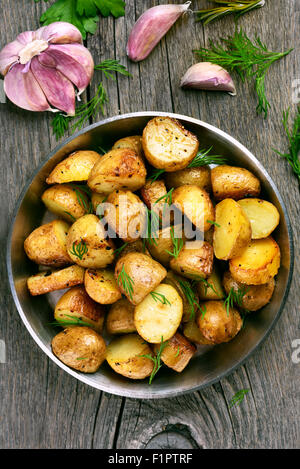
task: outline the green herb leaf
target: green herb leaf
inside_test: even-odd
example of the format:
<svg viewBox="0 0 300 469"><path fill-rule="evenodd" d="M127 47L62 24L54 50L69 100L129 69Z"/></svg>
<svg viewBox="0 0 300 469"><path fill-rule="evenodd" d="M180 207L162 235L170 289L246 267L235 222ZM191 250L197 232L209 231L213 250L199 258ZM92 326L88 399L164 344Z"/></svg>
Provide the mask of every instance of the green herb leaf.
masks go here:
<svg viewBox="0 0 300 469"><path fill-rule="evenodd" d="M226 5L223 7L217 7L209 9L203 9L196 12L197 16L197 21L203 21L205 25L215 20L223 17L229 14L233 14L238 17L254 9L262 7L265 5L265 0L229 0L213 0L217 3Z"/></svg>
<svg viewBox="0 0 300 469"><path fill-rule="evenodd" d="M162 196L155 201L154 204L156 204L162 201L163 201L170 206L172 203L172 194L174 190L174 188L171 188L169 192L166 195Z"/></svg>
<svg viewBox="0 0 300 469"><path fill-rule="evenodd" d="M114 250L114 254L117 256L119 256L123 250L129 243L130 242L125 242L123 245L118 248Z"/></svg>
<svg viewBox="0 0 300 469"><path fill-rule="evenodd" d="M118 276L118 285L120 286L121 283L124 293L129 296L132 301L133 287L134 283L133 279L125 272L124 264L120 273Z"/></svg>
<svg viewBox="0 0 300 469"><path fill-rule="evenodd" d="M84 321L79 318L66 314L64 316L71 318L69 319L58 319L48 324L51 325L63 327L66 326L73 326L71 325L78 326L82 326L91 327L91 324Z"/></svg>
<svg viewBox="0 0 300 469"><path fill-rule="evenodd" d="M233 397L230 402L229 407L230 405L230 408L234 406L234 405L238 405L241 403L245 396L250 390L251 389L243 389L239 391L238 391Z"/></svg>
<svg viewBox="0 0 300 469"><path fill-rule="evenodd" d="M189 164L187 167L188 168L198 167L205 166L212 164L216 164L221 165L228 163L227 162L226 158L220 155L210 155L209 152L210 152L212 148L211 146L208 150L204 150L204 149L200 150L194 158Z"/></svg>
<svg viewBox="0 0 300 469"><path fill-rule="evenodd" d="M215 226L219 228L222 226L220 225L214 221L208 220L207 219L207 223L211 223L210 224Z"/></svg>
<svg viewBox="0 0 300 469"><path fill-rule="evenodd" d="M95 66L95 70L102 71L106 77L110 79L115 80L115 76L111 73L110 72L118 73L122 75L131 77L132 76L128 71L125 66L121 64L118 60L108 59L103 61L99 64Z"/></svg>
<svg viewBox="0 0 300 469"><path fill-rule="evenodd" d="M189 320L191 320L195 319L195 315L196 311L200 308L200 306L197 300L193 287L187 280L178 280L179 283L188 302L190 307L190 315Z"/></svg>
<svg viewBox="0 0 300 469"><path fill-rule="evenodd" d="M173 243L173 252L171 252L167 250L165 250L167 253L176 259L178 258L178 256L184 245L184 242L182 238L179 238L175 237L174 227L171 227L170 231L172 243Z"/></svg>
<svg viewBox="0 0 300 469"><path fill-rule="evenodd" d="M229 292L224 302L224 306L225 306L227 312L227 316L229 316L229 312L230 308L232 308L236 305L242 308L242 304L243 298L248 291L249 291L250 287L247 287L249 288L242 286L244 287L239 288L236 290L232 287Z"/></svg>
<svg viewBox="0 0 300 469"><path fill-rule="evenodd" d="M148 179L152 181L152 183L158 179L161 175L165 173L165 170L163 169L155 169L152 173L148 178Z"/></svg>
<svg viewBox="0 0 300 469"><path fill-rule="evenodd" d="M160 347L156 355L152 355L148 354L144 355L141 355L141 357L150 359L151 360L154 362L154 367L149 379L149 383L151 386L154 377L162 366L161 363L161 356L164 349L167 346L168 342L169 341L163 342L163 335L161 338L161 342Z"/></svg>
<svg viewBox="0 0 300 469"><path fill-rule="evenodd" d="M71 254L72 254L82 260L84 255L88 252L88 248L85 242L86 241L81 240L77 245L76 242L73 242L72 249L68 252Z"/></svg>
<svg viewBox="0 0 300 469"><path fill-rule="evenodd" d="M85 210L86 214L90 214L93 213L93 206L90 199L91 195L91 191L88 187L83 185L69 184L75 191L78 203L79 203L81 207Z"/></svg>
<svg viewBox="0 0 300 469"><path fill-rule="evenodd" d="M171 305L171 304L167 298L166 297L166 296L160 293L153 291L149 293L150 294L154 300L155 302L159 302L163 304L164 305L166 304Z"/></svg>

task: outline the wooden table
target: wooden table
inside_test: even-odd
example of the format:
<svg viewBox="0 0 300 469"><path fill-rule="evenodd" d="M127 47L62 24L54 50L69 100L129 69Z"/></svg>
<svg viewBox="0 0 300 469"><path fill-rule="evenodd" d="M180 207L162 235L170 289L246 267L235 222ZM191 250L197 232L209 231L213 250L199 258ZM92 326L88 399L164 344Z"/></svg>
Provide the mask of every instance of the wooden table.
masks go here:
<svg viewBox="0 0 300 469"><path fill-rule="evenodd" d="M270 69L266 85L272 106L267 120L255 115L256 99L252 85L237 83L238 96L234 98L222 93L184 92L179 87L180 78L194 60L192 50L208 44L208 38L216 39L234 31L233 18L226 18L203 29L190 15L180 20L147 60L137 65L127 61L125 50L128 35L135 20L147 8L160 2L149 0L127 0L126 16L117 20L110 18L100 20L98 34L89 37L87 43L96 63L106 58L117 58L129 68L133 78L119 77L116 82L104 80L108 88L110 101L106 108L106 116L135 111L152 110L175 112L199 118L224 130L246 145L264 165L280 190L288 209L293 226L295 243L295 267L293 283L285 309L274 330L260 349L238 370L214 386L187 396L159 401L126 399L109 395L88 387L62 371L45 356L29 335L19 317L11 296L6 276L5 262L7 230L14 205L24 185L39 163L56 144L50 125L51 115L25 112L8 103L0 105L1 185L1 279L0 338L6 342L6 364L0 364L0 448L7 448L237 448L297 448L300 443L299 419L300 415L300 365L292 362L292 341L300 338L298 305L300 265L299 254L299 186L288 165L272 151L272 147L284 151L286 142L281 123L282 111L289 106L295 111L292 101L292 81L300 78L299 43L300 4L298 0L267 0L264 8L246 15L239 22L252 38L256 32L271 49L280 51L292 47L297 49ZM14 39L19 32L38 28L40 14L48 5L30 0L11 2L0 0L1 24L0 48ZM240 405L229 409L229 401L237 391L245 388L252 390ZM201 0L193 2L195 8L207 4ZM94 79L92 93L97 84Z"/></svg>

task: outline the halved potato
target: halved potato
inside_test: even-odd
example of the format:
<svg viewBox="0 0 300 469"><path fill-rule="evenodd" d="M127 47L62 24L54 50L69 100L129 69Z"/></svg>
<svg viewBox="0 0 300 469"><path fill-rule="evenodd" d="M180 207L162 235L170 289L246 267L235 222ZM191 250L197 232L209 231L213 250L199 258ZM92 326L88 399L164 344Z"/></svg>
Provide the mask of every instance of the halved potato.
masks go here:
<svg viewBox="0 0 300 469"><path fill-rule="evenodd" d="M226 165L221 165L212 169L211 174L212 187L214 198L219 201L228 198L238 200L248 196L255 197L259 195L261 187L259 179L251 172L244 168L237 167Z"/></svg>
<svg viewBox="0 0 300 469"><path fill-rule="evenodd" d="M260 309L268 303L271 299L274 291L275 285L274 277L268 283L260 285L246 285L242 283L235 280L234 279L229 271L226 271L223 277L223 281L224 289L228 295L232 287L235 292L237 292L242 289L245 293L242 299L240 306L245 309L249 311L256 311Z"/></svg>
<svg viewBox="0 0 300 469"><path fill-rule="evenodd" d="M242 328L242 320L238 310L230 307L228 313L223 301L212 301L203 302L201 306L205 313L197 316L197 323L200 330L206 339L215 344L227 342L233 339Z"/></svg>
<svg viewBox="0 0 300 469"><path fill-rule="evenodd" d="M136 328L134 322L134 306L126 298L122 298L112 305L108 313L106 320L106 328L108 333L113 335L118 334L126 334L135 332Z"/></svg>
<svg viewBox="0 0 300 469"><path fill-rule="evenodd" d="M183 333L186 338L192 342L199 345L214 345L214 343L205 338L201 331L200 330L197 324L197 322L195 319L189 321L184 324L183 329Z"/></svg>
<svg viewBox="0 0 300 469"><path fill-rule="evenodd" d="M24 241L24 248L27 255L32 261L38 264L47 266L60 267L72 263L70 256L68 254L66 245L67 237L70 226L65 221L59 220L54 220L35 229Z"/></svg>
<svg viewBox="0 0 300 469"><path fill-rule="evenodd" d="M83 284L84 280L84 269L76 264L61 270L51 271L44 271L37 274L28 278L27 284L30 294L34 296L43 294L58 290L67 288L78 285Z"/></svg>
<svg viewBox="0 0 300 469"><path fill-rule="evenodd" d="M220 274L217 268L214 266L211 274L205 280L205 282L199 281L197 285L197 289L199 296L200 300L216 300L223 299L225 296L224 291L222 287L222 283Z"/></svg>
<svg viewBox="0 0 300 469"><path fill-rule="evenodd" d="M149 346L143 339L136 334L130 334L116 338L108 345L106 358L108 363L114 371L128 378L135 379L143 379L151 375L154 365L153 361L149 358L142 356L145 355L152 355L152 351Z"/></svg>
<svg viewBox="0 0 300 469"><path fill-rule="evenodd" d="M280 216L278 211L276 207L271 203L267 201L260 199L255 198L253 199L243 199L238 201L238 204L241 206L250 222L252 231L252 239L259 239L268 237L274 230L278 225L280 220Z"/></svg>
<svg viewBox="0 0 300 469"><path fill-rule="evenodd" d="M200 230L204 232L209 230L212 227L211 222L214 222L215 218L215 213L214 208L208 193L203 189L197 186L191 185L183 185L174 190L172 197L173 204Z"/></svg>
<svg viewBox="0 0 300 469"><path fill-rule="evenodd" d="M192 279L196 279L200 276L205 278L211 274L213 265L213 249L211 245L205 242L201 241L193 241L191 242L186 242L185 244L179 253L177 258L173 257L170 262L171 269L183 276Z"/></svg>
<svg viewBox="0 0 300 469"><path fill-rule="evenodd" d="M161 359L164 364L170 368L178 372L182 372L183 370L188 364L190 360L196 351L196 347L192 344L183 336L177 332L173 337L168 340L161 354ZM158 352L160 348L159 344L154 346L154 351Z"/></svg>
<svg viewBox="0 0 300 469"><path fill-rule="evenodd" d="M98 332L102 332L104 320L105 312L104 308L90 298L83 286L76 286L78 287L73 287L69 290L60 298L55 307L54 316L57 321L70 321L79 319L89 324L91 328ZM67 323L66 327L70 327ZM63 323L61 327L64 327Z"/></svg>
<svg viewBox="0 0 300 469"><path fill-rule="evenodd" d="M42 200L48 209L49 210L70 222L74 222L74 220L79 218L86 214L86 209L89 203L88 198L85 193L78 188L77 191L70 185L66 184L57 184L52 186L45 191L42 196ZM78 192L80 192L80 196L77 196Z"/></svg>
<svg viewBox="0 0 300 469"><path fill-rule="evenodd" d="M277 273L280 266L280 249L277 243L272 237L261 239L251 241L241 255L229 261L229 267L232 277L239 282L249 285L259 285L268 283Z"/></svg>
<svg viewBox="0 0 300 469"><path fill-rule="evenodd" d="M191 285L187 278L184 278L179 275L176 275L173 271L169 271L163 282L174 287L180 296L183 302L183 313L182 322L190 321L191 315L192 313L197 311L198 307L197 305L199 300L197 292L195 288L193 289ZM187 290L186 286L193 290L195 303L192 306L188 301L186 293Z"/></svg>
<svg viewBox="0 0 300 469"><path fill-rule="evenodd" d="M86 373L93 373L97 371L105 359L106 357L106 346L102 337L93 330L88 327L71 327L73 328L68 328L56 335L52 340L52 351L64 364L76 370Z"/></svg>
<svg viewBox="0 0 300 469"><path fill-rule="evenodd" d="M142 140L142 136L134 135L136 136L131 136L119 139L120 140L116 141L112 148L112 149L116 149L125 148L133 150L136 153L141 156L143 155Z"/></svg>
<svg viewBox="0 0 300 469"><path fill-rule="evenodd" d="M85 271L84 282L86 291L91 298L98 303L103 304L110 304L114 303L122 297L121 293L116 283L114 276L114 272L106 269L100 269L96 270L92 269L88 269Z"/></svg>
<svg viewBox="0 0 300 469"><path fill-rule="evenodd" d="M174 230L174 234L175 238L180 238L183 236L183 232L182 225L178 225L171 227L167 227L160 230L157 232L158 237L147 241L147 246L151 256L165 266L168 266L172 256L170 252L172 253L174 248L172 239L172 235L171 230Z"/></svg>
<svg viewBox="0 0 300 469"><path fill-rule="evenodd" d="M216 205L216 223L214 231L213 246L215 255L218 259L227 260L239 256L244 250L251 239L251 225L245 213L239 204L232 199L226 199Z"/></svg>
<svg viewBox="0 0 300 469"><path fill-rule="evenodd" d="M145 184L146 178L146 170L142 157L134 151L128 148L121 148L117 149L114 149L103 155L96 165L93 167L88 180L89 187L95 192L108 194L118 189L135 191L141 188Z"/></svg>
<svg viewBox="0 0 300 469"><path fill-rule="evenodd" d="M46 180L47 184L52 184L56 183L59 184L66 183L74 181L87 181L90 173L97 161L101 158L100 154L94 151L86 150L82 150L74 152L56 166L52 171Z"/></svg>
<svg viewBox="0 0 300 469"><path fill-rule="evenodd" d="M116 264L115 271L115 279L121 291L128 299L132 304L136 305L142 301L148 294L160 284L165 277L167 273L166 269L160 264L147 255L142 253L135 252L131 252L119 258Z"/></svg>
<svg viewBox="0 0 300 469"><path fill-rule="evenodd" d="M170 285L164 284L160 284L150 293L136 306L134 314L134 320L137 331L142 338L151 343L160 343L169 339L175 334L181 322L183 311L183 305L182 300L175 288Z"/></svg>
<svg viewBox="0 0 300 469"><path fill-rule="evenodd" d="M211 190L211 181L210 168L206 166L200 167L186 168L179 171L172 172L165 175L165 181L168 189L175 188L186 185L191 185L196 186L208 192Z"/></svg>
<svg viewBox="0 0 300 469"><path fill-rule="evenodd" d="M183 169L191 162L198 152L199 144L197 137L183 127L181 123L175 119L168 117L156 117L148 122L143 132L142 142L145 155L150 164L156 168L165 170L169 172L175 171Z"/></svg>
<svg viewBox="0 0 300 469"><path fill-rule="evenodd" d="M94 213L97 214L97 210L98 206L102 204L107 198L107 195L102 193L97 193L93 192L91 198L91 200L93 208Z"/></svg>

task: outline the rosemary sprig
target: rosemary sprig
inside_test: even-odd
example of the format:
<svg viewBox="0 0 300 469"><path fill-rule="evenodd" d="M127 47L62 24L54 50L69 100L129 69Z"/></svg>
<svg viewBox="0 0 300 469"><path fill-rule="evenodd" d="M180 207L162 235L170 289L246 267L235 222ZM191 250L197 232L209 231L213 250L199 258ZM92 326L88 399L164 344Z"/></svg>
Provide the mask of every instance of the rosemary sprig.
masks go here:
<svg viewBox="0 0 300 469"><path fill-rule="evenodd" d="M190 307L190 315L189 320L193 320L195 317L196 310L200 308L200 307L192 285L186 280L178 280L179 283L188 302Z"/></svg>
<svg viewBox="0 0 300 469"><path fill-rule="evenodd" d="M235 304L236 305L240 307L242 307L242 302L245 295L249 290L249 288L243 286L243 287L239 288L236 290L232 287L229 292L228 295L224 301L224 305L226 309L227 313L227 316L229 316L229 312L230 308L233 308Z"/></svg>
<svg viewBox="0 0 300 469"><path fill-rule="evenodd" d="M211 151L212 147L208 148L210 149L204 150L205 149L200 150L194 158L189 164L187 167L190 168L199 167L208 165L212 164L216 164L221 165L226 164L227 161L226 158L220 155L210 155L209 152Z"/></svg>
<svg viewBox="0 0 300 469"><path fill-rule="evenodd" d="M297 110L291 130L290 131L289 124L289 118L290 108L283 112L283 118L282 122L288 139L289 144L289 148L286 153L282 153L274 149L273 150L279 155L283 158L287 160L298 179L300 184L300 162L299 158L300 148L300 106L298 106Z"/></svg>
<svg viewBox="0 0 300 469"><path fill-rule="evenodd" d="M166 298L166 296L160 293L153 291L151 292L150 293L151 297L153 298L155 302L159 302L163 304L164 305L171 305L170 301Z"/></svg>
<svg viewBox="0 0 300 469"><path fill-rule="evenodd" d="M268 69L274 62L289 54L293 49L282 52L273 52L269 50L265 44L264 45L258 36L252 42L241 28L238 32L237 28L234 35L226 38L222 38L220 43L214 43L211 39L209 42L209 48L202 47L194 52L203 60L214 63L230 71L236 71L244 83L246 79L253 78L258 99L258 104L256 109L258 114L263 114L266 119L270 105L266 96L265 89L265 80Z"/></svg>
<svg viewBox="0 0 300 469"><path fill-rule="evenodd" d="M125 294L129 296L132 301L133 287L134 283L133 279L125 272L124 264L120 273L118 276L118 285L120 286L121 283L122 287L122 288Z"/></svg>
<svg viewBox="0 0 300 469"><path fill-rule="evenodd" d="M72 254L82 260L84 255L88 252L88 248L86 243L84 242L86 241L81 240L77 245L76 242L73 242L72 249L68 252L71 254Z"/></svg>
<svg viewBox="0 0 300 469"><path fill-rule="evenodd" d="M250 390L251 389L243 389L239 391L233 396L233 397L230 402L229 405L230 408L234 406L235 405L239 405L243 400L245 396Z"/></svg>
<svg viewBox="0 0 300 469"><path fill-rule="evenodd" d="M173 252L171 252L167 250L165 250L167 253L176 259L178 258L178 256L184 245L184 242L182 238L179 238L175 237L174 227L171 227L170 232L172 242L173 246Z"/></svg>
<svg viewBox="0 0 300 469"><path fill-rule="evenodd" d="M213 0L219 4L224 4L224 7L217 7L209 9L203 9L196 12L197 16L197 21L203 21L205 25L215 20L223 17L229 14L234 14L237 18L246 13L254 9L263 7L265 4L265 0L230 0L232 1L224 0Z"/></svg>
<svg viewBox="0 0 300 469"><path fill-rule="evenodd" d="M84 326L91 327L91 324L84 321L79 318L74 318L76 317L67 314L63 315L72 319L58 319L50 323L49 324L49 325L60 326L60 327L73 325L78 326Z"/></svg>
<svg viewBox="0 0 300 469"><path fill-rule="evenodd" d="M161 361L161 356L163 351L167 345L169 341L163 342L163 335L161 338L161 342L160 347L156 354L156 355L145 354L140 357L147 358L153 361L154 365L153 370L150 376L149 381L149 383L151 386L153 379L162 366Z"/></svg>

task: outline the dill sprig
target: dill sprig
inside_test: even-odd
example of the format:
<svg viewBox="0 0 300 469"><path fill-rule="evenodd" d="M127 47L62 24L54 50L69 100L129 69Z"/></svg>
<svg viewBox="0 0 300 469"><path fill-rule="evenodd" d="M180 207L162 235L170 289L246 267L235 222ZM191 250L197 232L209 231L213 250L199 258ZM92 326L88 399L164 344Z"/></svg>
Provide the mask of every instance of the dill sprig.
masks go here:
<svg viewBox="0 0 300 469"><path fill-rule="evenodd" d="M76 194L77 200L81 207L85 210L86 214L90 214L93 213L93 207L92 203L90 199L91 195L91 191L88 187L83 185L69 184L74 190Z"/></svg>
<svg viewBox="0 0 300 469"><path fill-rule="evenodd" d="M131 77L132 76L128 71L124 65L120 64L118 60L108 59L106 59L99 64L94 67L96 71L97 70L103 72L106 77L110 79L115 80L116 78L111 72L113 72L121 74L125 76Z"/></svg>
<svg viewBox="0 0 300 469"><path fill-rule="evenodd" d="M159 202L163 201L170 206L172 203L172 194L174 190L174 188L171 188L169 192L166 194L157 199L154 203L155 204L159 203Z"/></svg>
<svg viewBox="0 0 300 469"><path fill-rule="evenodd" d="M72 254L82 260L84 255L88 252L88 248L86 243L84 242L86 241L81 240L77 245L76 242L73 242L72 249L68 252L71 254Z"/></svg>
<svg viewBox="0 0 300 469"><path fill-rule="evenodd" d="M125 294L129 296L132 301L133 288L134 282L132 278L127 274L123 265L120 273L118 276L118 285L120 286L121 283L122 287L122 288Z"/></svg>
<svg viewBox="0 0 300 469"><path fill-rule="evenodd" d="M151 297L153 298L155 302L159 302L163 304L164 305L171 305L170 301L166 298L166 296L160 293L153 291L151 292L150 293Z"/></svg>
<svg viewBox="0 0 300 469"><path fill-rule="evenodd" d="M220 225L214 221L210 220L206 220L208 224L209 222L210 224L215 226L219 228L222 226Z"/></svg>
<svg viewBox="0 0 300 469"><path fill-rule="evenodd" d="M200 150L194 158L189 164L186 168L191 168L204 166L212 164L216 164L221 165L226 164L227 161L226 158L220 155L210 155L209 152L210 152L212 148L211 146L208 150L204 150L204 149Z"/></svg>
<svg viewBox="0 0 300 469"><path fill-rule="evenodd" d="M147 354L143 355L140 357L147 358L153 361L154 365L152 372L149 379L149 383L151 386L153 379L162 366L161 361L161 356L163 351L167 345L169 341L163 342L163 335L161 338L161 342L160 347L156 354L156 355Z"/></svg>
<svg viewBox="0 0 300 469"><path fill-rule="evenodd" d="M123 245L118 248L114 250L114 254L117 256L119 256L123 250L129 243L130 242L125 242Z"/></svg>
<svg viewBox="0 0 300 469"><path fill-rule="evenodd" d="M256 109L258 114L263 114L266 119L270 105L266 96L265 89L265 82L266 74L270 66L276 61L289 54L293 49L282 52L273 52L269 50L265 44L263 44L260 38L256 36L252 42L242 29L238 30L236 29L234 35L226 38L222 38L220 43L214 43L211 39L209 42L209 48L202 47L194 52L203 60L219 65L227 70L237 72L243 82L247 79L254 78L255 88L258 98L258 104Z"/></svg>
<svg viewBox="0 0 300 469"><path fill-rule="evenodd" d="M204 287L204 293L205 297L209 288L219 297L220 297L219 293L216 290L213 284L209 282L204 278L202 277L198 277L196 281L195 279L194 282L199 281L203 283Z"/></svg>
<svg viewBox="0 0 300 469"><path fill-rule="evenodd" d="M229 405L230 408L234 406L234 405L238 405L241 403L245 396L250 390L251 389L243 389L239 391L238 391L233 397L230 402Z"/></svg>
<svg viewBox="0 0 300 469"><path fill-rule="evenodd" d="M207 309L205 305L202 306L204 307L199 306L199 310L201 313L201 318L203 319L207 311Z"/></svg>
<svg viewBox="0 0 300 469"><path fill-rule="evenodd" d="M155 169L152 173L152 174L147 178L153 182L150 183L152 183L158 179L161 175L165 173L165 170L163 169Z"/></svg>
<svg viewBox="0 0 300 469"><path fill-rule="evenodd" d="M147 239L149 244L152 244L157 245L157 241L156 238L158 238L158 234L160 223L160 218L158 213L153 210L151 210L147 208L147 222L146 231L143 236L143 243L145 243Z"/></svg>
<svg viewBox="0 0 300 469"><path fill-rule="evenodd" d="M224 305L226 309L227 313L227 316L229 316L229 312L230 308L233 308L235 304L236 305L242 308L242 304L243 298L248 291L249 291L249 286L248 288L243 286L244 287L238 288L236 291L232 286L231 288L228 294L228 295L224 301Z"/></svg>
<svg viewBox="0 0 300 469"><path fill-rule="evenodd" d="M178 281L189 304L190 308L190 315L189 320L194 320L196 311L200 308L200 306L197 300L193 287L187 280L180 280Z"/></svg>
<svg viewBox="0 0 300 469"><path fill-rule="evenodd" d="M175 237L174 227L171 227L170 232L172 242L173 246L173 252L166 250L165 251L170 255L176 259L178 258L178 256L184 245L184 242L182 238L179 238Z"/></svg>
<svg viewBox="0 0 300 469"><path fill-rule="evenodd" d="M197 17L197 21L202 21L206 24L230 14L234 14L237 18L246 13L254 9L263 7L265 4L265 0L214 0L215 3L222 4L225 6L221 7L217 7L209 9L204 9L196 11Z"/></svg>
<svg viewBox="0 0 300 469"><path fill-rule="evenodd" d="M289 128L289 118L290 108L283 112L283 118L282 122L288 139L289 145L288 151L286 153L282 153L274 149L273 150L279 155L283 158L287 160L298 179L300 184L300 162L299 158L300 148L300 107L298 105L292 128Z"/></svg>
<svg viewBox="0 0 300 469"><path fill-rule="evenodd" d="M84 321L79 318L74 318L76 317L67 314L63 315L70 318L71 319L59 319L47 324L51 325L63 327L64 326L73 326L71 325L80 326L84 326L91 327L91 324Z"/></svg>

